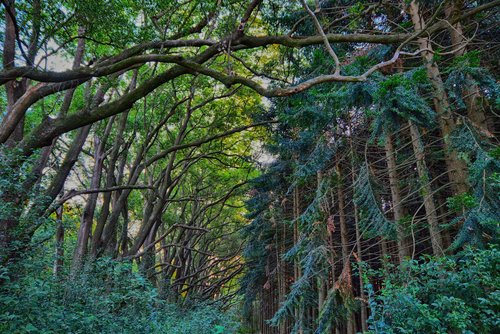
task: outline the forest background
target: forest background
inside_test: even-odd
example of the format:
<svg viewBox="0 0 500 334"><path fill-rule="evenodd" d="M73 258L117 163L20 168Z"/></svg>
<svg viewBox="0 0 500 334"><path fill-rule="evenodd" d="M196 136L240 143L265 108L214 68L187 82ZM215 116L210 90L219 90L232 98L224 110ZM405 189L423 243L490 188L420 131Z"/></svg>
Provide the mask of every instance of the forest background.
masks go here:
<svg viewBox="0 0 500 334"><path fill-rule="evenodd" d="M499 1L401 1L84 0L2 0L0 97L0 333L294 333L491 333L500 329L498 232L500 217L500 164Z"/></svg>

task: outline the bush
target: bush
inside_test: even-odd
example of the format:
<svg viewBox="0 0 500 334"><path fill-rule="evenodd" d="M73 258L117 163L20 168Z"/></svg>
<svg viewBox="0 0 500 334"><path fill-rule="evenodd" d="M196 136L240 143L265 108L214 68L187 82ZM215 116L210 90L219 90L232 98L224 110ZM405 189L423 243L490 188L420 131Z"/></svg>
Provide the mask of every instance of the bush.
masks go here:
<svg viewBox="0 0 500 334"><path fill-rule="evenodd" d="M129 333L210 334L236 333L238 324L231 315L221 311L217 305L200 305L195 308L183 309L160 298L150 282L138 273L133 272L132 267L129 263L122 263L108 259L99 260L92 269L75 278L57 279L51 276L50 262L37 261L29 259L30 266L18 266L17 270L23 271L19 278L0 287L0 333ZM7 279L7 268L0 268L0 274Z"/></svg>
<svg viewBox="0 0 500 334"><path fill-rule="evenodd" d="M406 262L401 269L390 273L379 271L370 274L385 277L384 287L374 295L373 286L367 283L367 288L371 306L370 328L373 333L488 333L500 332L500 279L498 275L498 266L500 259L500 252L494 247L486 250L467 249L454 257L438 259L423 259L419 262L415 261Z"/></svg>

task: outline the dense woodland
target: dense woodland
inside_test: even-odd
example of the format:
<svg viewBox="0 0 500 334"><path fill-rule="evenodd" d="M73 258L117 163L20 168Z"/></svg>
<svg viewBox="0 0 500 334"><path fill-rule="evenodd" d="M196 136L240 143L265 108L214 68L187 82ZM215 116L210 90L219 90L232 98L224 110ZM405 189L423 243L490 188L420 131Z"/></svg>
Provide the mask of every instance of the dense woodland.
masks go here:
<svg viewBox="0 0 500 334"><path fill-rule="evenodd" d="M276 334L433 333L492 333L500 331L499 225L500 221L500 0L482 1L446 0L349 1L295 0L2 0L0 92L0 333L251 333Z"/></svg>

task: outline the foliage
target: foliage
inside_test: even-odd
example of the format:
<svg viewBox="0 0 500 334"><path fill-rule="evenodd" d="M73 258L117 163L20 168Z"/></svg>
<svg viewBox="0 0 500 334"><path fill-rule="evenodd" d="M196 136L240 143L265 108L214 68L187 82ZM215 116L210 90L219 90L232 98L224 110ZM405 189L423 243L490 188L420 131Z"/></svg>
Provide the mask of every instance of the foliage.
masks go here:
<svg viewBox="0 0 500 334"><path fill-rule="evenodd" d="M466 103L463 92L466 92L465 96L472 94L480 94L490 101L498 108L500 105L500 87L497 80L496 81L488 69L480 66L480 53L477 51L472 51L454 59L452 64L446 71L448 75L445 85L449 95L455 105L462 109L466 109Z"/></svg>
<svg viewBox="0 0 500 334"><path fill-rule="evenodd" d="M50 271L50 259L31 258L19 265L17 269L23 271L24 275L17 280L6 283L0 287L0 333L51 333L55 332L74 333L159 333L180 334L203 333L235 333L237 326L235 319L230 313L221 312L219 304L202 304L190 309L183 309L160 298L157 291L149 281L136 272L131 264L104 258L96 262L93 268L88 268L85 273L76 277L53 277ZM5 275L5 268L0 268L0 275Z"/></svg>
<svg viewBox="0 0 500 334"><path fill-rule="evenodd" d="M496 147L485 140L474 129L470 123L466 122L462 127L456 129L451 138L452 143L457 150L468 163L469 169L469 180L472 190L472 194L460 194L448 199L449 208L462 213L449 224L462 224L460 231L453 245L455 249L466 244L470 244L482 247L489 242L498 243L500 212L499 184L495 182L495 177L500 171L500 161L495 154Z"/></svg>
<svg viewBox="0 0 500 334"><path fill-rule="evenodd" d="M370 176L369 171L367 166L362 166L359 171L359 174L355 184L355 202L361 209L360 217L362 226L366 228L368 238L369 236L382 236L391 239L396 239L396 233L395 224L386 218L380 207L380 205L377 201L377 192Z"/></svg>
<svg viewBox="0 0 500 334"><path fill-rule="evenodd" d="M417 333L490 333L497 332L500 328L500 319L498 315L500 310L500 279L498 275L500 252L495 246L482 250L468 248L453 257L448 257L439 259L427 258L405 262L399 270L387 270L370 271L366 279L372 314L369 321L371 333ZM372 278L384 277L384 285L375 295L368 276Z"/></svg>

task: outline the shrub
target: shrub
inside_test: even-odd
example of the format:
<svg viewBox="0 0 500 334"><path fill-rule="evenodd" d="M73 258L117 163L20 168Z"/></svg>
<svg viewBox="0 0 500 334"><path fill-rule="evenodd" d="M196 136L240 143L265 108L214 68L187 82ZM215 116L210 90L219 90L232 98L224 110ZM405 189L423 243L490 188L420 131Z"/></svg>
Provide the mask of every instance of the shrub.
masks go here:
<svg viewBox="0 0 500 334"><path fill-rule="evenodd" d="M479 250L468 248L456 256L438 259L432 259L426 258L421 261L409 261L404 264L401 269L391 272L377 271L370 274L374 276L384 275L385 279L383 288L374 294L373 285L367 284L367 288L372 312L369 322L372 333L490 333L497 332L500 328L500 279L498 275L498 267L500 259L500 252L495 247L485 250Z"/></svg>

